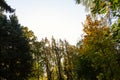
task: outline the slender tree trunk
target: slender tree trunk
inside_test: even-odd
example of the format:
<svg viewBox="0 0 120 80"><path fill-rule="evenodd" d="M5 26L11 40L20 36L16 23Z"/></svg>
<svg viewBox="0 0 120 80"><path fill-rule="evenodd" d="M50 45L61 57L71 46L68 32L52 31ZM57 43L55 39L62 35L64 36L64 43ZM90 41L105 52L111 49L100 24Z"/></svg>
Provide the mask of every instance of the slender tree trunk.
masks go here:
<svg viewBox="0 0 120 80"><path fill-rule="evenodd" d="M39 63L38 61L38 80L39 80L39 74L40 76L39 71L39 66L40 68Z"/></svg>

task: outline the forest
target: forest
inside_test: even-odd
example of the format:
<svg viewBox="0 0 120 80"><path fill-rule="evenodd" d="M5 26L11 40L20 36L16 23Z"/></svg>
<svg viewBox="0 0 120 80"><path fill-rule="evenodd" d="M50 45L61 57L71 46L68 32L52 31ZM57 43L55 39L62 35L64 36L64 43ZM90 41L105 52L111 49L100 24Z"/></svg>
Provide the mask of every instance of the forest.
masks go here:
<svg viewBox="0 0 120 80"><path fill-rule="evenodd" d="M11 6L9 6L5 0L0 0L0 80L120 80L120 0L75 0L76 4L76 5L81 4L90 12L87 16L86 14L86 19L83 24L83 28L84 34L82 38L78 41L76 45L72 45L66 40L60 40L62 39L56 40L53 35L50 41L47 37L42 39L41 41L38 41L37 37L33 34L35 33L27 27L21 25L16 15L11 13L15 12L15 9ZM10 15L6 15L6 13L9 13Z"/></svg>

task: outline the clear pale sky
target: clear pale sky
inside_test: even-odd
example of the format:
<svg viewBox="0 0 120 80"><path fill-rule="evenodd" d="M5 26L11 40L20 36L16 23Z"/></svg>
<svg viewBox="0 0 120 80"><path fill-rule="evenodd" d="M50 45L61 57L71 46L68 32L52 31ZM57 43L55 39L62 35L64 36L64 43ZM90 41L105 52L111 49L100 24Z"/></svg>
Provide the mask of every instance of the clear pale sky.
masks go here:
<svg viewBox="0 0 120 80"><path fill-rule="evenodd" d="M67 40L70 44L74 44L74 46L79 39L80 39L82 33L82 21L83 23L86 17L85 8L83 6L75 4L75 0L7 0L7 3L15 9L16 9L16 15L18 16L19 22L21 25L26 26L31 30L33 31L36 36L37 36L38 40L42 40L40 39L43 38L47 37L50 40L53 35L55 39L57 39L61 38L63 41L64 39Z"/></svg>

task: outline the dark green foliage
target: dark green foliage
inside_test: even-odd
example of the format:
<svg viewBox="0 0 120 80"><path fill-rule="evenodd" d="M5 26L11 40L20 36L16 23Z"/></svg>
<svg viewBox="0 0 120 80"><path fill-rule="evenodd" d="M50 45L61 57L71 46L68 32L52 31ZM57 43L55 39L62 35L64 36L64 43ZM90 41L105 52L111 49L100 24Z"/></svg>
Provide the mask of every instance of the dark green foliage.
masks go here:
<svg viewBox="0 0 120 80"><path fill-rule="evenodd" d="M97 80L96 76L98 75L101 69L97 69L97 70L91 65L93 64L90 58L89 58L85 55L80 56L78 55L75 56L76 60L74 61L74 65L75 71L74 69L77 79L78 80Z"/></svg>
<svg viewBox="0 0 120 80"><path fill-rule="evenodd" d="M15 15L10 16L10 19L6 19L8 18L4 15L0 14L0 79L2 80L6 79L7 80L23 80L27 78L31 72L32 62L32 57L30 53L30 50L28 42L25 36L23 36L24 32L23 34L22 29Z"/></svg>
<svg viewBox="0 0 120 80"><path fill-rule="evenodd" d="M113 31L117 31L115 36L114 34L114 36L111 34L112 32L110 28L106 26L103 26L99 23L102 23L102 21L93 20L89 17L91 16L87 16L86 24L84 24L84 29L83 29L86 35L85 34L83 41L82 39L82 43L79 48L80 49L79 53L80 53L78 56L80 55L80 57L76 58L75 56L76 60L74 63L76 75L79 80L119 80L120 78L119 76L120 72L120 65L119 48L119 44L116 44L115 37L117 41L118 39L119 41L119 29L117 29L118 27L114 23L113 30Z"/></svg>
<svg viewBox="0 0 120 80"><path fill-rule="evenodd" d="M5 1L6 0L0 0L0 9L2 9L6 11L6 12L10 12L10 13L14 12L14 9L11 8Z"/></svg>

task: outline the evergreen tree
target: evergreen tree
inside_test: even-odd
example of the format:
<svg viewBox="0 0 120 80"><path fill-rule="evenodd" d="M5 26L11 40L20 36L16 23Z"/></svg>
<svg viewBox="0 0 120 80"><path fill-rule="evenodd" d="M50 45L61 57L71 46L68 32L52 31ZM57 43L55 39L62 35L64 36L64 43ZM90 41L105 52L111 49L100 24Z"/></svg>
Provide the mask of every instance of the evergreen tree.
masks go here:
<svg viewBox="0 0 120 80"><path fill-rule="evenodd" d="M23 33L21 25L18 22L17 17L14 15L10 16L9 19L5 16L7 15L0 14L0 79L3 80L24 80L28 77L31 72L32 66L32 56L30 52L30 49L29 42L26 37L25 35L24 37L24 31Z"/></svg>
<svg viewBox="0 0 120 80"><path fill-rule="evenodd" d="M14 12L14 9L13 9L7 4L5 0L0 0L0 10L5 10L7 12L11 12L9 13Z"/></svg>

